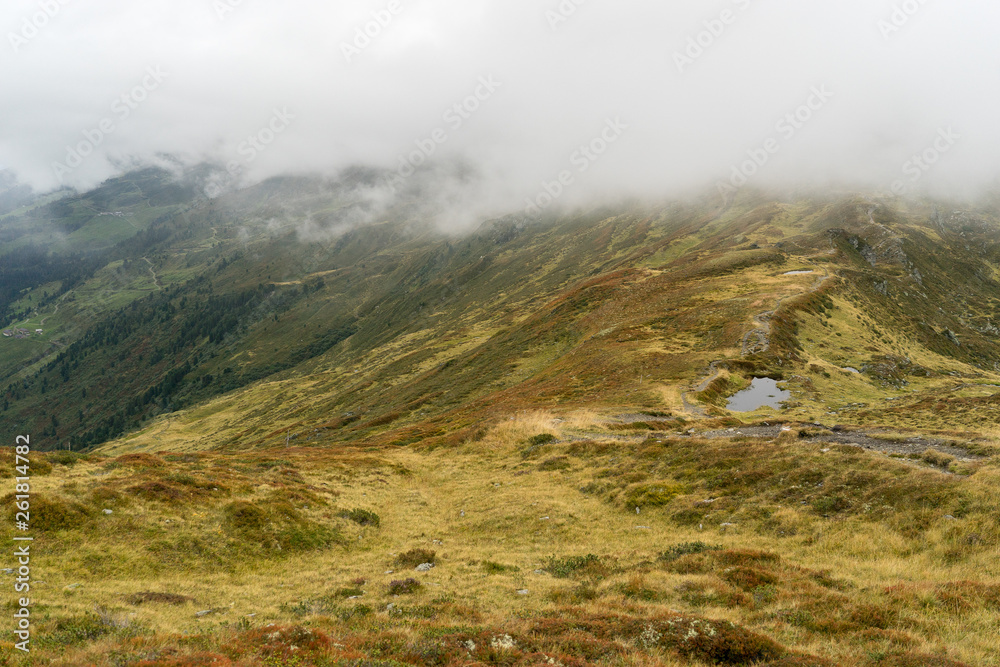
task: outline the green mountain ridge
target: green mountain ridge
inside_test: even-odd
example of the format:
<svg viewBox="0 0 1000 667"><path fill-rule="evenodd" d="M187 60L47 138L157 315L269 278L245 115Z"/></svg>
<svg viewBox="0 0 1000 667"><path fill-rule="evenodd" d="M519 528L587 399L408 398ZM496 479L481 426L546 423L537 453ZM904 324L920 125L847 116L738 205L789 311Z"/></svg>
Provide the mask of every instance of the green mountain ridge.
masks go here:
<svg viewBox="0 0 1000 667"><path fill-rule="evenodd" d="M327 437L354 441L393 432L401 444L465 431L493 407L589 407L662 411L695 418L704 412L689 391L721 364L733 378L707 392L726 394L754 374L785 378L794 390L798 418L817 421L826 412L861 424L881 413L883 399L937 396L945 377L991 378L998 364L1000 226L995 212L928 202L878 201L865 197L777 200L749 192L728 209L708 200L597 210L543 220L503 217L459 238L437 232L429 221L407 217L413 205L405 201L370 221L338 232L338 221L368 204L356 189L373 175L352 173L343 182L281 178L214 200L197 199L194 181L177 183L168 173L148 170L110 181L93 192L69 196L2 221L11 248L36 243L49 230L61 229L65 241L32 264L73 266L76 273L24 277L13 260L4 283L15 285L4 309L20 317L6 326L45 330L24 340L0 340L4 420L14 428L44 434L52 447L84 448L101 444L183 409L192 409L262 382L316 382L294 410L274 409L249 428L212 443L264 442L271 432L352 421ZM838 411L852 392L871 398L857 415ZM304 220L332 230L312 241L301 237ZM845 366L865 371L858 377L841 378ZM767 342L747 351L748 335ZM709 402L709 413L728 414Z"/></svg>

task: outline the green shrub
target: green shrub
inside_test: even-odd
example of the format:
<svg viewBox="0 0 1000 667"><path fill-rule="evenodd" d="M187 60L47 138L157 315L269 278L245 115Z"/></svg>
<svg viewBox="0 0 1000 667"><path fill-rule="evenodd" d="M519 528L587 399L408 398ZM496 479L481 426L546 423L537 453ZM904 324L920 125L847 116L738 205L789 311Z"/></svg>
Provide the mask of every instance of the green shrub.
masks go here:
<svg viewBox="0 0 1000 667"><path fill-rule="evenodd" d="M341 511L337 516L348 519L362 526L371 526L378 527L380 524L380 517L377 513L364 509L356 508L354 509Z"/></svg>
<svg viewBox="0 0 1000 667"><path fill-rule="evenodd" d="M342 598L349 598L362 596L364 593L363 589L359 588L353 588L349 587L347 588L342 588L337 591L336 596Z"/></svg>
<svg viewBox="0 0 1000 667"><path fill-rule="evenodd" d="M83 454L69 450L57 450L46 453L46 457L49 463L67 466L73 466L79 461L85 458Z"/></svg>
<svg viewBox="0 0 1000 667"><path fill-rule="evenodd" d="M563 604L580 604L598 599L601 593L590 583L585 582L568 589L555 589L548 594L548 599L553 602Z"/></svg>
<svg viewBox="0 0 1000 667"><path fill-rule="evenodd" d="M548 433L544 433L533 436L529 439L528 443L533 446L539 446L543 445L548 444L557 440L556 436L552 434Z"/></svg>
<svg viewBox="0 0 1000 667"><path fill-rule="evenodd" d="M47 632L41 644L68 645L97 640L113 633L114 629L111 625L104 622L96 614L88 613L80 616L75 616L57 620L53 631Z"/></svg>
<svg viewBox="0 0 1000 667"><path fill-rule="evenodd" d="M611 569L598 555L588 554L584 556L572 556L564 558L550 558L544 570L556 578L567 578L577 576L588 576L594 578L602 578L607 576L611 573Z"/></svg>
<svg viewBox="0 0 1000 667"><path fill-rule="evenodd" d="M395 560L395 564L399 566L413 568L425 563L435 563L436 556L436 552L417 548L398 555Z"/></svg>
<svg viewBox="0 0 1000 667"><path fill-rule="evenodd" d="M483 561L482 566L487 574L501 574L511 572L516 572L520 571L520 568L513 566L509 566L490 561Z"/></svg>
<svg viewBox="0 0 1000 667"><path fill-rule="evenodd" d="M265 552L280 553L307 551L327 546L336 540L337 536L335 532L328 528L305 518L288 503L272 503L265 509L250 502L240 500L226 505L223 510L222 525L225 531L245 544L247 548L264 550Z"/></svg>
<svg viewBox="0 0 1000 667"><path fill-rule="evenodd" d="M571 464L566 456L560 456L548 459L539 464L538 469L541 471L553 471L566 470L571 468Z"/></svg>
<svg viewBox="0 0 1000 667"><path fill-rule="evenodd" d="M245 501L236 501L227 505L223 511L223 524L225 528L240 535L251 535L263 533L268 526L269 520L265 511L252 503Z"/></svg>
<svg viewBox="0 0 1000 667"><path fill-rule="evenodd" d="M848 509L852 506L849 501L839 496L825 496L813 501L812 505L813 509L818 513L825 515L838 513Z"/></svg>
<svg viewBox="0 0 1000 667"><path fill-rule="evenodd" d="M665 562L671 562L681 557L686 555L703 553L709 551L718 551L723 548L720 546L713 546L699 541L678 544L670 547L658 556L658 560Z"/></svg>
<svg viewBox="0 0 1000 667"><path fill-rule="evenodd" d="M87 523L93 515L93 511L85 506L60 497L43 494L32 494L30 498L29 523L31 529L47 532L78 529ZM12 493L4 499L9 509L9 518L11 522L16 521L16 515L20 510L14 505L15 499Z"/></svg>
<svg viewBox="0 0 1000 667"><path fill-rule="evenodd" d="M684 492L683 486L666 482L656 482L635 486L627 491L624 498L626 508L632 510L643 507L659 507L665 505Z"/></svg>
<svg viewBox="0 0 1000 667"><path fill-rule="evenodd" d="M120 456L111 462L116 463L120 466L127 466L138 469L161 468L165 466L166 462L158 456L145 453L133 453Z"/></svg>

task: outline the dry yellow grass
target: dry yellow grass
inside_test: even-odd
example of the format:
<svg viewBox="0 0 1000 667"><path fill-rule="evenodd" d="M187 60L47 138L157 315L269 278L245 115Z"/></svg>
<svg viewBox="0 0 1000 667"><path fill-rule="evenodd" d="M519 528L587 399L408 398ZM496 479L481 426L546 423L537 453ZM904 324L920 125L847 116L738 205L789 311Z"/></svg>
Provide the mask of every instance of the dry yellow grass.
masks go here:
<svg viewBox="0 0 1000 667"><path fill-rule="evenodd" d="M660 451L656 439L642 445L608 439L570 440L570 434L600 428L602 416L590 411L561 415L535 410L498 422L481 438L452 449L321 450L300 448L189 459L163 455L163 470L94 460L61 467L36 480L35 494L84 501L98 488L130 488L140 481L209 475L228 486L232 495L215 501L210 494L170 503L131 498L94 519L93 529L46 534L35 545L36 600L49 619L40 623L38 656L57 658L54 664L110 664L108 656L124 651L135 655L190 646L182 637L201 637L195 644L216 651L244 631L271 623L309 626L349 644L394 629L416 642L441 628L473 625L526 637L532 622L574 608L595 615L611 612L651 617L675 610L739 624L797 650L827 657L842 665L869 665L872 651L907 649L932 654L942 649L971 665L996 665L1000 650L995 628L1000 608L974 605L958 616L932 604L892 607L886 589L912 586L916 599L932 600L934 587L964 580L996 587L1000 574L994 548L963 548L949 561L948 550L972 532L995 545L996 525L984 515L1000 472L993 462L960 484L980 508L961 520L935 520L923 533L911 536L892 528L892 520L872 522L860 515L828 520L796 505L775 509L772 501L750 495L745 501L795 533L784 537L768 532L751 511L729 526L677 524L674 512L701 497L683 497L663 507L645 507L639 514L581 488L595 480L639 480ZM238 499L265 506L276 493L291 494L301 515L340 531L337 545L269 557L214 560L205 553L228 538L220 508ZM656 556L673 545L699 542L737 550L760 550L779 554L782 566L769 566L779 579L775 588L743 594L721 580L725 569L675 571L659 566ZM850 608L868 605L902 615L881 638L862 639L858 632L816 631L784 616L825 598ZM97 610L111 623L146 629L131 641L117 631L91 642L73 641L42 649L45 632L58 637L58 619L80 619ZM582 557L593 553L607 569L587 575L552 576L552 559ZM393 562L396 555L416 547L437 552L437 566L427 573L400 570ZM126 596L148 591L193 597L182 605L128 604ZM673 666L692 663L675 655L637 652L618 664ZM164 564L150 547L163 540L191 547L184 561ZM340 509L363 508L380 514L380 526L361 526L336 516ZM391 580L416 577L424 585L418 595L395 598L387 593ZM833 588L788 582L820 571ZM363 597L350 601L335 594L364 578ZM547 432L564 441L544 444L525 457L533 437ZM772 601L755 604L725 602L752 593ZM852 464L863 471L877 455L866 455ZM403 610L401 616L384 610L391 603ZM370 616L351 616L363 604Z"/></svg>

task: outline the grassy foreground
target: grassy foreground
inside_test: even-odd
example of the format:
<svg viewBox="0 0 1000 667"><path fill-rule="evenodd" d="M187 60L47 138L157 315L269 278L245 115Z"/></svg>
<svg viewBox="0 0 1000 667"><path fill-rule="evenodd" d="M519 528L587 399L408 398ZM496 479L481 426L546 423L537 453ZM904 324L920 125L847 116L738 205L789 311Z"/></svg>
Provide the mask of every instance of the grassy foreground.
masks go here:
<svg viewBox="0 0 1000 667"><path fill-rule="evenodd" d="M1000 665L998 544L1000 458L980 458L952 474L945 459L903 460L849 446L809 443L798 425L774 438L702 438L652 421L624 426L585 411L557 415L537 412L511 415L454 447L293 448L235 453L88 455L52 452L34 463L33 652L24 660L5 638L0 664L109 665L838 665L893 666Z"/></svg>

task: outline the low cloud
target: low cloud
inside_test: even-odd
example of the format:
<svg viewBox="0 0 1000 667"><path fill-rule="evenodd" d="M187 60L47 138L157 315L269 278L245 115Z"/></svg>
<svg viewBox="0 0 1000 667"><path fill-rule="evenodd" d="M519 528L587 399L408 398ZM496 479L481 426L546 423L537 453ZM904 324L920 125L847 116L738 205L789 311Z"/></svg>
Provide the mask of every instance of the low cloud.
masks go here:
<svg viewBox="0 0 1000 667"><path fill-rule="evenodd" d="M493 213L525 210L548 194L556 207L621 196L666 197L695 188L795 185L854 187L890 192L903 180L906 192L967 193L995 185L1000 149L996 94L988 84L1000 68L1000 52L993 34L1000 7L984 0L956 3L927 0L847 0L837 3L804 3L799 0L727 0L665 3L652 0L381 0L341 3L295 0L279 4L239 0L96 0L11 0L0 11L4 68L0 69L0 163L37 189L92 186L128 166L166 160L190 165L211 161L227 171L214 184L221 191L281 173L334 173L357 164L386 170L391 178L367 196L376 211L385 189L406 189L415 172L440 176L432 206L447 228L460 228ZM600 139L610 119L628 127L587 164L573 159ZM956 139L929 164L923 157L944 132ZM815 90L831 93L817 105Z"/></svg>

